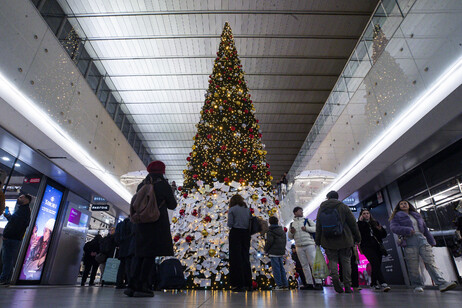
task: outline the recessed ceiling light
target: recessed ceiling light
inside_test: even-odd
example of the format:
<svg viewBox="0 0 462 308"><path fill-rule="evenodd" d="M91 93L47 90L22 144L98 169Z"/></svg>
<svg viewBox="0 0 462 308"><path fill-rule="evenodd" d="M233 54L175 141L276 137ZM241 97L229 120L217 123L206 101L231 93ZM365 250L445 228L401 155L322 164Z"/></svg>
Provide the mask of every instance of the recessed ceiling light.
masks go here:
<svg viewBox="0 0 462 308"><path fill-rule="evenodd" d="M18 167L22 166L18 163L15 163L16 168L17 167Z"/></svg>
<svg viewBox="0 0 462 308"><path fill-rule="evenodd" d="M6 157L2 157L2 160L5 161L10 161L10 158Z"/></svg>

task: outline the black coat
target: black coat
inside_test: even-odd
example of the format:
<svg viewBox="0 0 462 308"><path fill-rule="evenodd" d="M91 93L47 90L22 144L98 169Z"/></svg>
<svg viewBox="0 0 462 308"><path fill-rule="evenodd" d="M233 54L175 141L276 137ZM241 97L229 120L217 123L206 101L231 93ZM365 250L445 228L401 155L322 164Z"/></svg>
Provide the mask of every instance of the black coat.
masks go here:
<svg viewBox="0 0 462 308"><path fill-rule="evenodd" d="M386 237L387 235L386 229L382 227L381 231L378 228L374 227L377 223L372 223L372 226L370 223L363 221L359 221L357 222L361 237L361 242L360 247L363 248L369 248L380 249L379 246L378 242L382 243L382 239ZM373 233L374 236L372 236ZM372 230L372 234L371 233Z"/></svg>
<svg viewBox="0 0 462 308"><path fill-rule="evenodd" d="M20 205L15 212L11 215L4 215L8 222L4 229L3 236L4 238L12 240L22 240L24 236L26 230L30 223L30 219L31 213L30 209L29 204L25 205Z"/></svg>
<svg viewBox="0 0 462 308"><path fill-rule="evenodd" d="M134 236L133 225L128 217L126 219L118 224L116 228L115 235L115 239L117 244L119 248L119 252L118 257L121 258L125 258L130 256L134 254L134 247L133 234Z"/></svg>
<svg viewBox="0 0 462 308"><path fill-rule="evenodd" d="M173 246L172 237L170 229L170 221L167 209L173 210L177 207L177 203L170 186L164 178L162 174L154 174L152 173L147 176L151 177L155 192L157 203L160 207L160 215L159 220L153 223L147 223L135 224L135 256L140 257L173 256ZM143 182L138 187L137 191L142 188ZM165 204L161 206L162 201L165 201Z"/></svg>
<svg viewBox="0 0 462 308"><path fill-rule="evenodd" d="M91 253L94 252L97 254L100 252L100 239L99 237L95 237L95 238L85 244L83 248L84 252L84 259L83 257L84 263L89 263L95 260L95 256L91 256Z"/></svg>
<svg viewBox="0 0 462 308"><path fill-rule="evenodd" d="M115 235L111 234L109 234L101 240L100 245L100 252L107 256L108 258L112 258L114 257L115 247L116 249Z"/></svg>
<svg viewBox="0 0 462 308"><path fill-rule="evenodd" d="M270 255L279 255L283 256L285 253L285 248L287 241L286 234L282 228L281 226L272 225L269 228L269 230L266 234L266 243L264 249L264 251Z"/></svg>

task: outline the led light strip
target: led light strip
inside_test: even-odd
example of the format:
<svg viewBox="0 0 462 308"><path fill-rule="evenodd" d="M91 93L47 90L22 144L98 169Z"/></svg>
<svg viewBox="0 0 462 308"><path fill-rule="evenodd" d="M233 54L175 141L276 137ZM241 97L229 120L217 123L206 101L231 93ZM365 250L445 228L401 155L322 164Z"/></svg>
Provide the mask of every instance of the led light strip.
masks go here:
<svg viewBox="0 0 462 308"><path fill-rule="evenodd" d="M130 192L112 175L95 160L91 156L85 149L62 129L54 120L50 118L48 114L40 109L40 107L22 93L18 88L8 81L6 77L0 72L0 96L12 107L22 115L54 142L105 184L124 200L130 202L132 196Z"/></svg>
<svg viewBox="0 0 462 308"><path fill-rule="evenodd" d="M388 148L421 119L434 108L459 86L462 84L462 56L443 73L440 76L424 93L415 100L413 104L396 119L389 127L371 143L369 147L364 151L326 188L319 193L311 202L304 207L304 214L308 215L316 209L325 199L325 195L332 190L338 190L348 183L355 176L366 167L384 151Z"/></svg>

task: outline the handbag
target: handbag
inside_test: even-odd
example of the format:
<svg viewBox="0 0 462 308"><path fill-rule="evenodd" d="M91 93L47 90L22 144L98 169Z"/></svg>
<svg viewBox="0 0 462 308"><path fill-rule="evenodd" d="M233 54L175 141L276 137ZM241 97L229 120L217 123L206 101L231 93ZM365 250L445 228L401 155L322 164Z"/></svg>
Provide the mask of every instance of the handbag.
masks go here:
<svg viewBox="0 0 462 308"><path fill-rule="evenodd" d="M106 255L103 253L98 253L95 257L96 262L98 262L100 264L105 263L107 259L107 255Z"/></svg>
<svg viewBox="0 0 462 308"><path fill-rule="evenodd" d="M373 231L370 225L369 226L371 234L371 235L375 240L377 243L379 247L379 250L382 256L388 256L388 252L382 242L379 241L373 233Z"/></svg>
<svg viewBox="0 0 462 308"><path fill-rule="evenodd" d="M253 234L259 233L262 235L266 233L268 230L269 229L268 224L266 221L251 214L251 217L249 223L249 231L250 235L255 235ZM249 207L249 211L251 208L252 207Z"/></svg>

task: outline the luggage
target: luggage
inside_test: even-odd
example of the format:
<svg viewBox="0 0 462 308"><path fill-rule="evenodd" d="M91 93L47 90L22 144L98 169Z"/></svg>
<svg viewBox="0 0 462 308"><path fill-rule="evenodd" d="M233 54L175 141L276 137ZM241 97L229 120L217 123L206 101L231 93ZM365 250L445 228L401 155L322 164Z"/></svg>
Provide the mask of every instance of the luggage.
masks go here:
<svg viewBox="0 0 462 308"><path fill-rule="evenodd" d="M105 267L101 280L101 287L105 284L115 284L117 280L117 275L120 264L120 260L119 260L115 258L107 258Z"/></svg>
<svg viewBox="0 0 462 308"><path fill-rule="evenodd" d="M162 262L159 266L157 274L157 283L158 281L157 288L160 289L181 289L185 287L186 281L184 275L184 269L179 260L175 258L170 258L172 259L167 259Z"/></svg>

